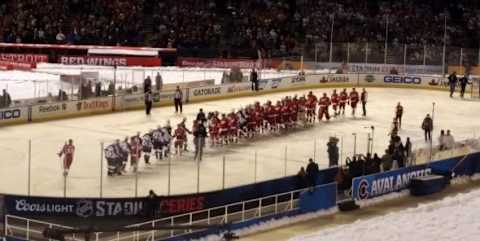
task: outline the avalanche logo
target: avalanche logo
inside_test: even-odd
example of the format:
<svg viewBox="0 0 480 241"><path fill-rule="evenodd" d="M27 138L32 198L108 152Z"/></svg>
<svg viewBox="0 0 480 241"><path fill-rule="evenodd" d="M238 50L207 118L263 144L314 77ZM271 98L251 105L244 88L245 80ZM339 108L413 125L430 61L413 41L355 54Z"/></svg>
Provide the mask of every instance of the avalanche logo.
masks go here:
<svg viewBox="0 0 480 241"><path fill-rule="evenodd" d="M93 202L91 201L86 200L82 200L78 202L77 201L76 214L77 216L85 218L89 217L94 214Z"/></svg>
<svg viewBox="0 0 480 241"><path fill-rule="evenodd" d="M359 184L358 189L358 190L357 194L359 199L367 199L369 195L368 188L369 188L369 184L367 180L366 179L362 179Z"/></svg>

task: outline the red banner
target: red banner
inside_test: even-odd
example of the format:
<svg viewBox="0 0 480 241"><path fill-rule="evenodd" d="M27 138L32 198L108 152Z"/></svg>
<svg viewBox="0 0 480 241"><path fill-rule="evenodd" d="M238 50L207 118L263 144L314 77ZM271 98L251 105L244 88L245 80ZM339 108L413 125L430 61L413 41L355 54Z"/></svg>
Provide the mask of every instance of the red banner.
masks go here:
<svg viewBox="0 0 480 241"><path fill-rule="evenodd" d="M190 67L213 68L230 68L234 67L245 68L273 68L277 61L268 59L269 60L261 60L239 59L221 59L215 58L211 59L201 58L178 58L177 65L183 67Z"/></svg>
<svg viewBox="0 0 480 241"><path fill-rule="evenodd" d="M48 62L48 57L47 55L39 54L27 54L7 53L0 53L0 60L2 61L6 61L24 63L31 63Z"/></svg>
<svg viewBox="0 0 480 241"><path fill-rule="evenodd" d="M0 60L0 69L3 70L31 70L31 69L36 67L36 64L34 63L21 63L9 61L4 61Z"/></svg>
<svg viewBox="0 0 480 241"><path fill-rule="evenodd" d="M116 56L60 56L58 60L59 63L69 65L90 65L113 66L142 66L146 67L161 66L161 59L157 57L138 57Z"/></svg>

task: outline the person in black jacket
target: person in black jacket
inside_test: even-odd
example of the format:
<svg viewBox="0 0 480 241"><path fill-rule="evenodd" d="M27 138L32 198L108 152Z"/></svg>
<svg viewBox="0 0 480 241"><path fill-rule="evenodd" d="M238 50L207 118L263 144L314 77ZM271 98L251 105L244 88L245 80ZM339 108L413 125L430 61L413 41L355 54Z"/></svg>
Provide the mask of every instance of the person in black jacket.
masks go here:
<svg viewBox="0 0 480 241"><path fill-rule="evenodd" d="M198 124L193 132L195 143L195 153L194 160L197 160L197 158L200 162L202 159L203 153L203 149L205 145L205 140L207 136L207 131L206 129L203 121L198 121Z"/></svg>
<svg viewBox="0 0 480 241"><path fill-rule="evenodd" d="M314 162L312 158L309 159L309 164L307 165L306 172L306 176L308 181L308 185L311 186L315 186L317 177L319 172L319 168L317 163Z"/></svg>
<svg viewBox="0 0 480 241"><path fill-rule="evenodd" d="M201 109L200 107L199 112L197 115L196 120L202 122L206 122L207 120L205 113L204 114L202 107Z"/></svg>
<svg viewBox="0 0 480 241"><path fill-rule="evenodd" d="M452 97L454 92L455 92L456 85L457 83L457 78L455 70L448 78L448 81L450 89L450 97Z"/></svg>
<svg viewBox="0 0 480 241"><path fill-rule="evenodd" d="M466 89L466 85L468 84L468 80L467 75L464 75L463 77L459 79L461 90L460 94L461 98L464 98L465 91Z"/></svg>
<svg viewBox="0 0 480 241"><path fill-rule="evenodd" d="M259 90L258 81L258 75L255 69L256 68L253 68L250 75L250 80L252 85L251 86L252 91L257 91Z"/></svg>

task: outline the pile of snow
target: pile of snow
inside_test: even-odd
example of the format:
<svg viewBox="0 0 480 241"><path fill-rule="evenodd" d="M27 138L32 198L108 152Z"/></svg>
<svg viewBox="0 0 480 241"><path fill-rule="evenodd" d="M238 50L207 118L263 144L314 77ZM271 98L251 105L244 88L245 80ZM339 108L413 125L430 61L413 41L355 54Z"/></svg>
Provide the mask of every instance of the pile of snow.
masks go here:
<svg viewBox="0 0 480 241"><path fill-rule="evenodd" d="M332 215L337 212L339 208L335 207L330 209L322 210L316 212L303 214L291 217L286 217L267 221L245 228L233 231L237 236L242 236L262 231L269 230L295 223L306 221L324 216ZM205 237L197 240L202 241L217 241L223 239L218 235L210 235Z"/></svg>
<svg viewBox="0 0 480 241"><path fill-rule="evenodd" d="M386 240L393 241L409 241L413 240L432 241L473 240L478 240L480 236L480 224L478 214L480 210L480 190L476 190L465 194L461 194L431 203L422 205L418 207L392 213L386 215L364 220L360 220L348 225L342 225L332 228L326 229L311 235L300 236L290 239L290 241L329 241L333 240L338 241L382 241Z"/></svg>

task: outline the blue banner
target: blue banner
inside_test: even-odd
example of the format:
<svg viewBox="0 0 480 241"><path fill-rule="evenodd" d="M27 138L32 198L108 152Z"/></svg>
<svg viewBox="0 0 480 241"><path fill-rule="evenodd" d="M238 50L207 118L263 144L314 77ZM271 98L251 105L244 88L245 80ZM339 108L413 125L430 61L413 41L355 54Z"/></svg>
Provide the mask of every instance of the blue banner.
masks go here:
<svg viewBox="0 0 480 241"><path fill-rule="evenodd" d="M146 217L154 215L158 218L191 212L262 197L275 194L288 192L304 188L305 184L296 176L289 176L287 177L236 187L216 191L194 194L167 196L160 196L150 199L146 197L138 198L63 198L40 197L11 195L5 195L5 206L6 214L25 216L96 218L127 217ZM337 172L337 168L331 168L319 171L316 181L316 185L324 184L334 182Z"/></svg>
<svg viewBox="0 0 480 241"><path fill-rule="evenodd" d="M430 168L425 165L418 165L420 166L415 166L403 168L396 170L380 173L359 177L353 179L352 188L352 195L355 200L360 200L372 198L390 193L396 191L400 191L408 187L411 179L420 176L425 176L431 174L432 172L431 168Z"/></svg>
<svg viewBox="0 0 480 241"><path fill-rule="evenodd" d="M303 212L312 212L331 208L337 205L336 200L337 202L337 183L336 182L327 184L313 188L300 194L300 198L299 202L300 210Z"/></svg>
<svg viewBox="0 0 480 241"><path fill-rule="evenodd" d="M462 156L436 161L426 164L413 166L391 171L354 178L352 182L352 195L355 200L360 200L367 199L387 194L393 192L403 190L407 188L412 178L420 176L424 176L432 174L438 174L446 176L451 176L453 173L455 176L470 175L480 172L480 153L476 152Z"/></svg>

